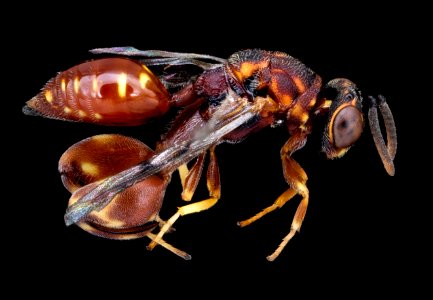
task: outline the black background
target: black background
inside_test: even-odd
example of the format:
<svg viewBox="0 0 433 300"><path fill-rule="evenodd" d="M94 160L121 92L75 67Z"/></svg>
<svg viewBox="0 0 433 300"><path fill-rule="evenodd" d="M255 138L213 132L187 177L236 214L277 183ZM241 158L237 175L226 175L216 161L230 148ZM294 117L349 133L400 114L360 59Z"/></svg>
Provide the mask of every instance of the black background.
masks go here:
<svg viewBox="0 0 433 300"><path fill-rule="evenodd" d="M362 292L369 294L376 288L383 293L404 290L407 276L416 264L416 257L404 250L406 246L418 244L412 234L415 224L412 219L419 212L409 192L418 190L410 181L414 174L410 151L413 146L413 119L415 112L408 103L420 85L413 82L417 58L405 49L422 49L413 33L423 28L421 22L408 25L404 17L418 13L406 7L394 7L395 11L384 10L374 6L354 9L339 6L327 12L319 7L285 9L269 4L265 7L222 8L218 12L204 8L194 14L192 7L129 7L125 5L106 13L81 8L52 12L48 9L29 18L21 16L16 10L17 21L6 27L8 44L4 58L8 75L6 104L10 105L3 120L9 153L6 159L14 165L10 170L6 187L17 185L7 203L13 206L4 212L14 217L6 232L12 233L8 249L15 258L12 279L29 282L42 278L47 283L59 276L66 285L133 287L139 282L148 287L162 280L167 284L187 280L188 288L208 278L209 289L215 289L215 285L236 286L238 291L256 292L269 289L268 281L283 280L287 283L271 288L281 292L308 291L299 283L308 283L311 289L321 283L320 291L329 290L338 294L343 286L354 294ZM166 236L166 240L192 255L192 261L184 261L160 247L151 252L146 251L147 240L113 241L94 237L74 226L66 227L62 219L69 194L63 187L57 172L57 160L69 146L91 135L116 132L135 137L152 146L164 128L166 120L135 128L112 128L55 121L21 115L21 108L55 73L94 57L86 51L93 48L128 45L138 48L203 53L225 57L240 49L251 48L284 51L299 59L321 76L325 82L336 77L347 77L357 84L364 96L382 94L386 96L396 121L400 145L395 159L396 175L390 178L384 170L367 127L361 139L341 160L328 161L320 150L320 136L323 128L316 128L305 148L294 155L309 175L310 204L301 232L294 237L277 260L271 263L266 260L287 233L299 198L246 228L238 228L235 222L249 217L271 203L287 187L282 175L278 151L289 136L283 128L266 129L235 145L222 145L217 148L222 184L222 198L212 210L178 219L175 233ZM161 216L166 219L181 205L179 180L175 175L168 189ZM263 280L263 285L242 284L242 278ZM206 198L206 190L202 181L195 200ZM220 273L218 281L209 280Z"/></svg>

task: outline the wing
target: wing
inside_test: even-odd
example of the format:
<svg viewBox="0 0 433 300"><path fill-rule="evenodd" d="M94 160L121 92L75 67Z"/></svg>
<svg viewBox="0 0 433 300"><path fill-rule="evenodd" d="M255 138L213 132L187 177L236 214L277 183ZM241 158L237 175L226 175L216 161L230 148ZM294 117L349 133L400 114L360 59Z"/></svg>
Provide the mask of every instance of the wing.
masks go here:
<svg viewBox="0 0 433 300"><path fill-rule="evenodd" d="M129 47L94 49L92 53L116 54L126 56L141 56L143 59L133 60L116 57L98 59L82 63L58 74L53 79L49 80L40 93L27 102L23 109L24 114L42 116L48 118L72 121L92 123L104 125L129 126L141 125L166 113L170 107L171 93L182 87L193 80L205 70L221 66L226 60L211 56L188 53L178 53L154 50L142 51ZM146 66L153 67L151 72Z"/></svg>
<svg viewBox="0 0 433 300"><path fill-rule="evenodd" d="M204 54L171 52L158 50L139 50L133 47L114 47L110 48L98 48L90 50L91 53L96 54L112 54L130 57L137 57L141 63L149 67L157 74L160 80L168 90L176 89L184 86L195 78L205 70L216 68L226 64L227 60L222 58Z"/></svg>
<svg viewBox="0 0 433 300"><path fill-rule="evenodd" d="M171 145L161 150L149 159L139 164L106 179L81 197L72 205L67 210L65 216L65 221L66 225L70 225L79 221L86 216L93 210L100 210L110 203L114 196L128 187L157 173L161 172L166 174L174 171L181 165L191 160L210 147L219 143L228 134L237 128L255 118L261 111L265 105L264 101L256 101L252 102L245 98L241 98L234 92L230 90L222 101L220 106L215 110L210 118L200 126L196 126L189 139L182 141L182 143Z"/></svg>
<svg viewBox="0 0 433 300"><path fill-rule="evenodd" d="M149 63L146 65L175 64L187 64L192 63L197 64L203 67L203 69L207 69L208 67L212 67L216 64L226 64L226 59L204 54L188 53L171 52L167 51L155 50L139 50L133 47L112 47L110 48L98 48L90 50L91 53L96 54L113 54L127 56L133 56L144 57L148 58L143 60ZM206 59L207 60L215 63L205 63Z"/></svg>

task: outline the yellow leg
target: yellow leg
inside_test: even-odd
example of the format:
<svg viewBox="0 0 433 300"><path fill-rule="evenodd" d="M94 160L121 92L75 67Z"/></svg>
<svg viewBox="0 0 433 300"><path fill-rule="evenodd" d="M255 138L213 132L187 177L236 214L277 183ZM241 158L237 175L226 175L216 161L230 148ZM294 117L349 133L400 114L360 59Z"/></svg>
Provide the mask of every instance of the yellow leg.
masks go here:
<svg viewBox="0 0 433 300"><path fill-rule="evenodd" d="M302 147L306 141L306 132L300 131L292 135L292 136L283 147L281 151L281 155L283 167L283 171L286 182L295 190L297 194L300 194L303 198L298 206L297 210L293 219L289 233L283 238L283 240L274 252L266 258L270 261L274 261L279 255L287 244L297 232L299 232L307 210L309 199L309 192L306 183L308 176L302 168L291 156L294 152Z"/></svg>
<svg viewBox="0 0 433 300"><path fill-rule="evenodd" d="M290 188L280 195L272 205L267 207L252 217L246 220L238 222L239 227L244 227L251 224L265 215L273 211L278 208L280 208L287 202L294 197L297 193L294 189Z"/></svg>
<svg viewBox="0 0 433 300"><path fill-rule="evenodd" d="M218 199L216 198L211 198L190 204L180 207L176 213L169 219L168 219L155 238L148 246L148 250L151 250L159 243L163 236L173 225L178 218L185 215L199 212L208 209L217 203Z"/></svg>
<svg viewBox="0 0 433 300"><path fill-rule="evenodd" d="M158 244L175 254L181 257L186 260L190 260L191 258L191 256L187 253L181 250L176 248L168 243L161 239L159 239ZM156 239L156 235L151 233L148 233L147 236L148 237L153 241Z"/></svg>
<svg viewBox="0 0 433 300"><path fill-rule="evenodd" d="M221 191L220 176L219 169L215 153L215 147L212 147L209 152L210 152L210 159L207 172L207 187L210 196L219 199L221 195Z"/></svg>
<svg viewBox="0 0 433 300"><path fill-rule="evenodd" d="M288 189L276 199L274 203L252 217L244 221L238 222L238 225L242 227L249 225L267 214L281 207L299 193L303 198L298 207L292 222L290 232L285 237L274 253L268 256L267 259L271 261L275 260L290 240L301 227L306 211L308 205L309 193L306 183L307 179L307 175L302 168L291 156L295 151L301 148L305 144L307 133L302 131L299 131L294 134L291 137L281 149L281 156L283 168L283 172L286 182L289 184L290 188Z"/></svg>
<svg viewBox="0 0 433 300"><path fill-rule="evenodd" d="M198 157L194 165L189 171L184 180L183 187L183 191L181 195L182 199L186 201L190 201L191 200L196 189L201 176L206 152L205 152L198 156Z"/></svg>
<svg viewBox="0 0 433 300"><path fill-rule="evenodd" d="M188 168L186 164L182 164L184 165L181 165L178 169L181 182L182 186L183 189L185 185L185 180L189 172Z"/></svg>
<svg viewBox="0 0 433 300"><path fill-rule="evenodd" d="M179 217L190 214L199 212L210 208L216 204L220 197L220 189L219 170L216 159L214 146L210 151L210 160L208 169L207 174L207 185L209 192L210 198L194 203L179 207L177 212L167 221L153 240L148 246L148 249L151 250L157 245L162 238L165 233L170 229ZM195 176L201 175L201 172L195 172ZM199 158L204 159L204 153ZM198 161L195 165L203 163ZM198 183L198 179L193 179L196 180Z"/></svg>
<svg viewBox="0 0 433 300"><path fill-rule="evenodd" d="M285 247L295 234L297 232L299 232L304 218L305 217L309 199L308 189L306 193L303 198L298 207L292 222L290 232L284 237L282 241L278 247L271 255L267 256L267 260L270 261L274 261L279 255Z"/></svg>
<svg viewBox="0 0 433 300"><path fill-rule="evenodd" d="M155 220L158 224L159 228L161 228L165 225L166 221L160 218L158 214L155 219ZM174 229L173 227L169 229L168 233L174 232L175 231L175 227Z"/></svg>

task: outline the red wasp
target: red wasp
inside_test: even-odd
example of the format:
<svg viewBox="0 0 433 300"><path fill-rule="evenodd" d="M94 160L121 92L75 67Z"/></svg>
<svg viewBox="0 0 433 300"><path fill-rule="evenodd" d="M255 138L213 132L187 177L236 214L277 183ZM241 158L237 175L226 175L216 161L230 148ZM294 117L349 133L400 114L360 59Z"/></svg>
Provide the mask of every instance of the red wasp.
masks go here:
<svg viewBox="0 0 433 300"><path fill-rule="evenodd" d="M324 117L327 121L323 134L322 147L328 158L342 157L358 139L363 131L362 97L355 84L347 79L340 78L331 80L322 88L322 78L298 60L282 52L272 52L255 49L236 52L227 59L206 55L160 51L142 51L129 47L93 49L92 53L140 57L136 60L123 57L106 58L85 62L59 74L48 82L39 94L29 101L23 109L24 113L57 119L109 125L126 126L140 125L164 114L172 107L182 107L181 111L154 151L136 139L118 135L99 135L84 140L70 147L60 159L59 168L64 185L72 194L65 216L66 225L76 224L92 234L115 239L129 239L147 236L152 240L147 248L152 249L158 244L189 260L189 255L165 242L163 238L179 217L208 209L216 204L220 197L220 178L215 149L218 144L225 142L239 142L252 133L268 126L285 125L290 135L280 152L284 177L289 187L273 203L251 218L238 223L242 227L248 225L283 205L298 194L302 198L295 213L290 230L278 247L267 259L273 261L300 228L306 213L309 199L306 172L291 156L304 146L315 120ZM393 162L397 146L396 130L392 114L383 96L378 96L379 102L371 96L368 118L375 144L388 175L395 175ZM188 201L192 199L206 162L208 161L206 179L210 198L180 207L176 213L165 222L158 217L165 191L173 173L178 169L183 189L182 199ZM377 106L382 114L387 134L386 144L380 130ZM158 77L147 68L162 69ZM195 67L199 72L186 71ZM158 234L151 233L160 226ZM194 159L193 165L186 165Z"/></svg>

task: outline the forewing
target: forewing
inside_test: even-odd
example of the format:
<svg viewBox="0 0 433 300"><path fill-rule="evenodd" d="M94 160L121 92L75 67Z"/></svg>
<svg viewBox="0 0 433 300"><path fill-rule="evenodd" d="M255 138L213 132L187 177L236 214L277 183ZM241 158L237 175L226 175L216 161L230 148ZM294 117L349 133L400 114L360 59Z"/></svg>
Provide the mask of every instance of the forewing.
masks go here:
<svg viewBox="0 0 433 300"><path fill-rule="evenodd" d="M174 171L181 165L191 160L210 147L219 143L223 137L259 114L264 105L259 100L253 103L245 98L239 98L234 92L230 90L218 108L215 109L209 119L200 126L195 127L193 132L188 139L179 144L171 145L161 150L149 159L137 165L108 178L103 181L90 191L84 195L68 208L65 215L65 221L67 225L78 222L93 210L100 210L108 204L116 194L128 187L152 175L159 173L164 173L168 174Z"/></svg>

